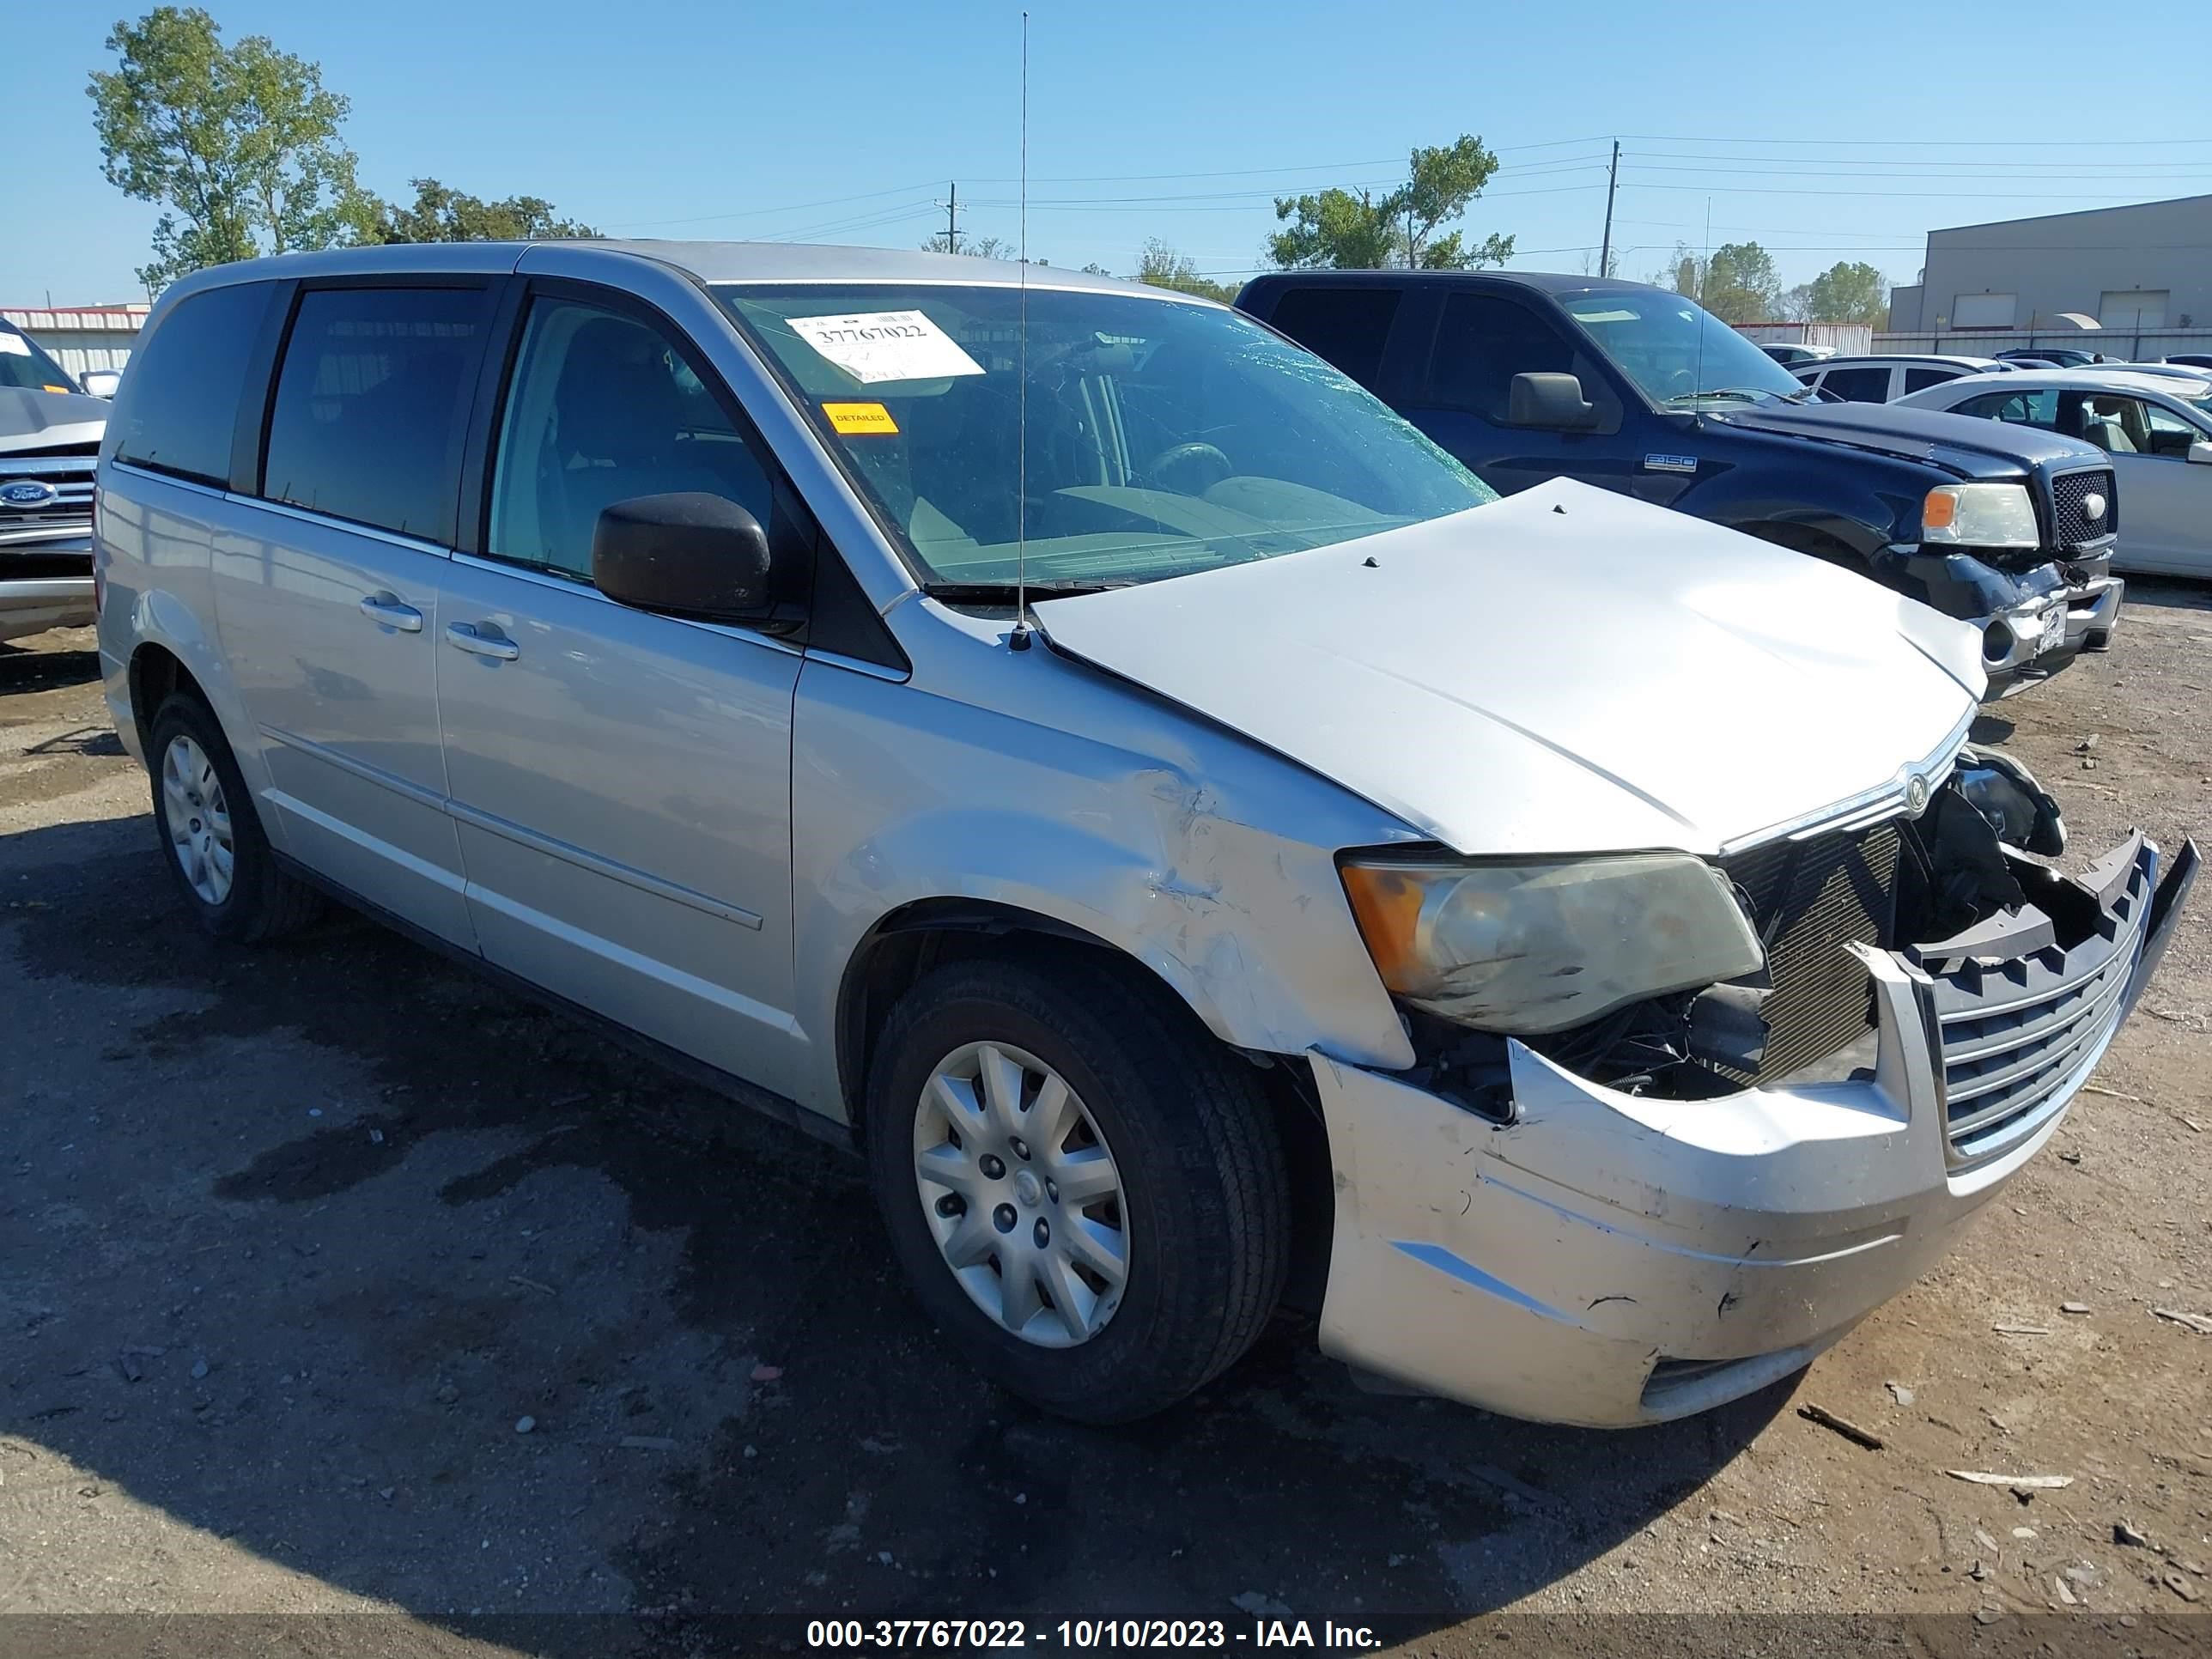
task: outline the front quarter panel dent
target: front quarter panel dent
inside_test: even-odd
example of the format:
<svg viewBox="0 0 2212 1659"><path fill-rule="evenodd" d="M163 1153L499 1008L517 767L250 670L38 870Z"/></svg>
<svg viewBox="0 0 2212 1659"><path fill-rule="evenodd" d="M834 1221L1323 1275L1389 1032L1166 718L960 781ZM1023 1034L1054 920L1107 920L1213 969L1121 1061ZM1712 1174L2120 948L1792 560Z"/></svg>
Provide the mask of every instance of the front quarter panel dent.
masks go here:
<svg viewBox="0 0 2212 1659"><path fill-rule="evenodd" d="M793 786L798 1013L810 1033L831 1033L846 967L880 921L907 905L945 896L988 901L1082 930L1143 963L1179 994L1216 1036L1240 1048L1286 1054L1316 1048L1361 1064L1398 1069L1413 1062L1410 1045L1359 939L1334 867L1337 847L1404 832L1380 812L1236 738L1201 728L1079 668L1032 653L1048 692L1080 675L1088 695L1055 709L1055 696L981 706L811 664L802 679ZM818 1039L817 1109L848 1115L831 1045Z"/></svg>

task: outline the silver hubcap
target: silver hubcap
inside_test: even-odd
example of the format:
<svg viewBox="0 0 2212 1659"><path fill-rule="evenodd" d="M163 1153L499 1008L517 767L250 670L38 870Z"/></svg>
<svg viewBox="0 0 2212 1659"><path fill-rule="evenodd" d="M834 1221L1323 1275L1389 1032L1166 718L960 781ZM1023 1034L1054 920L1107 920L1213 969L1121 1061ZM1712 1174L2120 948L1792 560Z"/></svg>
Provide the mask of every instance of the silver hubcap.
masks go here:
<svg viewBox="0 0 2212 1659"><path fill-rule="evenodd" d="M193 892L204 902L216 906L225 902L232 888L234 857L231 820L221 782L204 752L189 735L179 734L171 740L162 759L161 786L165 825L178 863Z"/></svg>
<svg viewBox="0 0 2212 1659"><path fill-rule="evenodd" d="M1008 1332L1038 1346L1059 1348L1083 1343L1103 1329L1120 1304L1127 1274L1128 1225L1118 1171L1093 1119L1064 1079L1037 1058L1006 1044L973 1043L948 1055L933 1069L916 1115L914 1152L918 1194L929 1228L949 1267L975 1304Z"/></svg>

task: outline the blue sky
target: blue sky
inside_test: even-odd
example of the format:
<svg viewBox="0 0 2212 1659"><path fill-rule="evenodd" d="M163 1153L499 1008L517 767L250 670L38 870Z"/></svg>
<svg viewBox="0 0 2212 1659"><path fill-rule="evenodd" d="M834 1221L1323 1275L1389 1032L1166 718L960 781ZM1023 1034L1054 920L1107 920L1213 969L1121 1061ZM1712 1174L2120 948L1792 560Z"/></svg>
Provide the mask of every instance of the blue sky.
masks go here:
<svg viewBox="0 0 2212 1659"><path fill-rule="evenodd" d="M1274 3L1266 8L1032 0L1029 246L1054 263L1131 270L1144 239L1158 235L1229 281L1260 264L1274 196L1333 184L1389 185L1412 147L1478 132L1505 163L1467 224L1516 235L1523 268L1580 270L1594 258L1604 209L1604 156L1617 135L1625 151L1614 232L1626 276L1645 276L1681 241L1759 240L1790 283L1851 257L1910 282L1928 228L2212 191L2212 118L2188 71L2158 96L2155 64L2212 62L2212 14L2188 7L2158 18L2156 53L2083 54L2151 68L2071 70L2069 41L2095 27L2074 4L1730 6ZM422 174L485 197L532 192L615 234L913 244L941 224L948 181L958 179L966 232L1017 236L1018 4L772 5L652 0L368 0L364 3L209 0L228 39L258 32L322 64L325 83L353 100L347 134L368 186L391 196ZM0 235L0 305L132 298L156 208L126 199L102 178L83 85L125 0L50 0L12 9L0 137L8 183Z"/></svg>

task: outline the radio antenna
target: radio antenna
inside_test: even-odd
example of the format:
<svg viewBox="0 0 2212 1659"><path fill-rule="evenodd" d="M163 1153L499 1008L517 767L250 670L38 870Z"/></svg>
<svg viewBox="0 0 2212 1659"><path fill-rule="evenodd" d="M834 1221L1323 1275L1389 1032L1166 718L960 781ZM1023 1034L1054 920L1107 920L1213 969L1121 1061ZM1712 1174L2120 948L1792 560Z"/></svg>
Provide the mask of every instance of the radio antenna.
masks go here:
<svg viewBox="0 0 2212 1659"><path fill-rule="evenodd" d="M1703 392L1702 360L1708 327L1712 319L1704 310L1703 302L1709 290L1711 250L1711 203L1709 196L1706 206L1704 254L1698 271L1697 303L1701 313L1698 325L1698 346L1691 403L1692 419L1701 428L1700 400L1698 395Z"/></svg>
<svg viewBox="0 0 2212 1659"><path fill-rule="evenodd" d="M1010 649L1026 650L1031 645L1026 603L1025 557L1027 361L1026 296L1027 70L1030 13L1021 12L1020 133L1017 362L1018 385L1017 598L1014 626L1009 639Z"/></svg>

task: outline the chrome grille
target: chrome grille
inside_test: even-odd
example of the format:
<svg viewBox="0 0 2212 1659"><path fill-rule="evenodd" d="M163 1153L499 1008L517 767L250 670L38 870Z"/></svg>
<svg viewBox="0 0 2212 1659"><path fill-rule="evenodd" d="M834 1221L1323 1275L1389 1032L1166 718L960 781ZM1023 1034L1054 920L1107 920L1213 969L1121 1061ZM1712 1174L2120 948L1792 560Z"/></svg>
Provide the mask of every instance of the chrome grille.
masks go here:
<svg viewBox="0 0 2212 1659"><path fill-rule="evenodd" d="M51 485L58 493L53 500L27 507L15 507L0 499L0 549L24 545L35 549L37 544L85 535L91 527L95 454L0 455L0 487L16 482L37 482Z"/></svg>
<svg viewBox="0 0 2212 1659"><path fill-rule="evenodd" d="M1764 1008L1770 1032L1758 1073L1724 1073L1744 1084L1782 1079L1851 1044L1867 1030L1871 1005L1866 967L1843 946L1849 942L1885 945L1892 928L1900 832L1893 821L1857 831L1844 831L1760 847L1726 862L1726 872L1744 893L1766 953L1772 988Z"/></svg>
<svg viewBox="0 0 2212 1659"><path fill-rule="evenodd" d="M2115 532L2118 526L2118 501L2113 472L2108 469L2091 469L2057 475L2050 480L2056 543L2070 548L2095 541ZM2101 495L2107 505L2100 518L2092 520L2083 510L2083 497L2093 492Z"/></svg>
<svg viewBox="0 0 2212 1659"><path fill-rule="evenodd" d="M2069 1082L2095 1060L2117 1024L2141 943L2145 911L2151 897L2152 860L2139 858L2111 902L2106 928L2069 948L2051 945L2024 957L1998 960L1930 963L1942 1031L1948 1138L1954 1163L1972 1164L1997 1156L2035 1133L2072 1096Z"/></svg>

